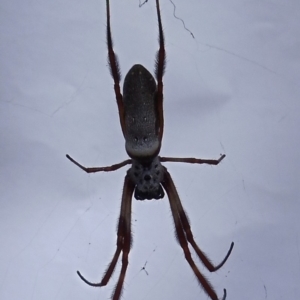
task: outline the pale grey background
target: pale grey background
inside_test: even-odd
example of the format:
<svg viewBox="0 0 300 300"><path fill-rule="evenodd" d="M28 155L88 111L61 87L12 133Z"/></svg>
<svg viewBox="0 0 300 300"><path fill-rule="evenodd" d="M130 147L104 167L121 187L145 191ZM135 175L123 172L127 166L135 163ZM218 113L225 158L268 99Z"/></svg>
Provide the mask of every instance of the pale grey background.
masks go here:
<svg viewBox="0 0 300 300"><path fill-rule="evenodd" d="M177 12L194 35L195 39L173 15L173 6L169 0L160 0L167 51L167 68L165 76L165 132L161 155L218 158L220 153L226 153L226 159L218 167L168 164L188 215L198 244L217 263L223 258L231 242L235 241L235 247L226 265L215 274L211 274L196 260L204 274L208 276L220 297L225 286L228 292L228 299L300 299L299 173L300 53L300 1L282 1L200 0L175 1ZM67 152L86 166L110 165L126 158L113 90L113 82L107 69L105 30L105 1L11 0L0 3L1 45L0 153L0 300L81 299L92 300L109 298L118 277L117 271L106 288L99 289L86 286L75 274L78 269L92 282L100 279L115 250L116 228L125 168L110 174L87 175L64 158ZM134 239L123 299L155 300L168 299L208 299L199 286L176 241L167 198L160 201L133 202L133 221ZM123 74L135 63L141 63L152 72L157 44L157 22L154 0L139 8L137 0L111 0L111 7L113 36ZM146 271L141 270L147 260Z"/></svg>

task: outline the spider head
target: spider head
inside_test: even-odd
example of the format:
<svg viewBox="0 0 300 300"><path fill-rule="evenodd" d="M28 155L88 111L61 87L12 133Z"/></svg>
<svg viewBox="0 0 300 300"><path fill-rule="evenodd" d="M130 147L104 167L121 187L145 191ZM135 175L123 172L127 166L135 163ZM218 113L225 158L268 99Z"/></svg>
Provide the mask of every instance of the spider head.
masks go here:
<svg viewBox="0 0 300 300"><path fill-rule="evenodd" d="M134 195L135 199L139 200L143 200L160 199L164 197L164 191L161 185L163 178L163 168L160 162L158 156L149 162L143 163L133 160L132 166L129 171L131 178L136 185Z"/></svg>

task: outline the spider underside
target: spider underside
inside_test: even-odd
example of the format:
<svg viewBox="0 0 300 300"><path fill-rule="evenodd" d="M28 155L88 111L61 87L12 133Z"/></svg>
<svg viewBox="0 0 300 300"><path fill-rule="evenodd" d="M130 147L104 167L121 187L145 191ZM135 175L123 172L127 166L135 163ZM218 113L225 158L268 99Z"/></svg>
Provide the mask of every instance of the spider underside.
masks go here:
<svg viewBox="0 0 300 300"><path fill-rule="evenodd" d="M68 159L87 173L104 172L114 171L126 165L131 164L124 181L120 214L117 230L117 247L114 255L100 283L92 283L84 278L79 271L77 273L84 282L92 286L106 286L113 273L120 255L122 251L122 266L117 283L112 295L112 300L119 300L121 295L126 272L131 244L131 217L132 195L138 200L162 199L167 192L174 223L177 239L184 253L186 259L203 289L212 300L219 299L214 289L207 279L201 274L192 257L188 245L190 244L203 264L210 272L214 272L221 268L230 256L234 243L232 243L224 259L216 267L200 249L194 240L189 222L171 176L166 167L160 163L165 162L180 162L184 163L218 165L226 156L222 154L218 160L207 159L163 157L159 156L163 134L164 123L163 112L163 76L165 68L165 55L164 37L160 13L159 0L156 1L159 35L159 48L156 58L155 79L148 70L141 65L135 65L130 69L125 78L122 95L120 91L120 70L118 61L113 49L111 33L109 0L106 0L108 60L111 74L114 81L114 89L119 112L120 123L125 140L125 147L130 158L120 163L111 166L86 168L67 155ZM222 300L226 299L226 290L225 288Z"/></svg>

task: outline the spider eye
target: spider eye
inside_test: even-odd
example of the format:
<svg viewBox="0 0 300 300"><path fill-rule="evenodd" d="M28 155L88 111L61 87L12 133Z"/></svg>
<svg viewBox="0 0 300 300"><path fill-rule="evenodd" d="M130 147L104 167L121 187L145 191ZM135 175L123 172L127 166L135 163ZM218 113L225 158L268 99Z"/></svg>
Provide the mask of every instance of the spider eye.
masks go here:
<svg viewBox="0 0 300 300"><path fill-rule="evenodd" d="M134 194L135 199L140 200L145 200L145 199L149 200L156 199L156 200L161 199L165 196L164 191L161 185L160 184L156 190L146 191L138 190L140 189L136 188Z"/></svg>
<svg viewBox="0 0 300 300"><path fill-rule="evenodd" d="M147 173L144 177L144 180L149 181L151 180L151 176L148 174Z"/></svg>

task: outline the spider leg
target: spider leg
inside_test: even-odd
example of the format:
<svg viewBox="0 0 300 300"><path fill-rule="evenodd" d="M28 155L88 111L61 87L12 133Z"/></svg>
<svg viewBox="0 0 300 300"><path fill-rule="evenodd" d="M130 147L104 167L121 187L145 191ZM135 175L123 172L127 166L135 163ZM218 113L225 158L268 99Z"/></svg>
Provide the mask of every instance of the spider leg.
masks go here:
<svg viewBox="0 0 300 300"><path fill-rule="evenodd" d="M178 194L174 199L176 202L179 214L180 220L186 235L188 241L192 246L200 259L209 271L212 272L216 271L222 267L225 263L229 257L233 249L234 243L232 242L228 252L225 257L221 262L221 263L216 266L214 266L210 260L200 249L194 240L190 225L187 217L180 200ZM217 160L207 159L185 158L164 157L160 157L160 162L179 162L190 163L203 164L218 165L225 157L225 155L221 155L221 157Z"/></svg>
<svg viewBox="0 0 300 300"><path fill-rule="evenodd" d="M120 163L109 166L103 167L90 167L88 168L83 166L76 161L71 157L68 155L66 155L67 158L76 165L84 171L88 173L94 173L103 171L106 172L114 171L128 164L132 164L132 160L130 159L128 159Z"/></svg>
<svg viewBox="0 0 300 300"><path fill-rule="evenodd" d="M176 195L179 197L174 197L174 200L176 203L181 223L186 235L187 241L191 244L195 251L198 256L205 266L210 272L214 272L221 268L225 263L229 257L232 251L234 245L233 241L224 259L216 266L214 266L208 257L203 253L195 242L187 216L184 210L178 194Z"/></svg>
<svg viewBox="0 0 300 300"><path fill-rule="evenodd" d="M111 32L110 19L110 11L109 0L106 0L107 16L107 37L108 57L108 61L111 75L112 75L114 82L114 89L117 103L118 107L120 122L123 134L124 136L125 132L125 124L124 113L123 98L120 89L120 84L121 74L117 56L115 54L113 49L113 45Z"/></svg>
<svg viewBox="0 0 300 300"><path fill-rule="evenodd" d="M159 157L161 162L180 162L184 163L201 164L218 165L225 157L225 155L223 153L218 160L208 159L187 158L183 158L167 157Z"/></svg>
<svg viewBox="0 0 300 300"><path fill-rule="evenodd" d="M166 54L164 44L164 37L160 12L159 0L156 0L157 14L158 21L159 35L159 49L156 54L155 73L157 81L157 106L159 125L158 123L159 131L158 133L159 137L159 141L163 140L162 139L164 126L163 107L163 82L162 80L165 69L166 64L165 57L166 59Z"/></svg>
<svg viewBox="0 0 300 300"><path fill-rule="evenodd" d="M180 208L177 203L180 202L179 196L177 192L173 181L169 172L165 169L164 175L164 179L162 184L166 191L168 195L169 200L177 237L179 243L184 252L185 257L197 278L202 287L209 297L213 300L218 300L218 297L214 289L207 279L200 272L192 258L190 251L188 247L188 242L190 239L190 233L185 232L185 228L186 224L183 224L182 215L182 211L181 213ZM226 298L226 291L224 288L224 294L222 299L225 300Z"/></svg>
<svg viewBox="0 0 300 300"><path fill-rule="evenodd" d="M131 231L131 216L132 196L135 188L135 184L131 180L128 172L125 178L123 194L122 196L121 215L122 220L119 220L118 231L122 232L122 243L123 241L122 250L123 253L122 258L122 265L118 281L112 296L112 300L117 300L120 298L127 269L128 263L128 258L130 250L132 240ZM112 275L110 273L109 277ZM114 263L112 260L112 264ZM105 279L106 273L104 277Z"/></svg>
<svg viewBox="0 0 300 300"><path fill-rule="evenodd" d="M113 273L120 255L121 251L123 252L122 257L122 265L118 281L112 296L112 300L118 300L121 294L126 272L128 264L128 258L130 250L131 242L131 212L132 196L135 186L135 185L130 179L128 173L125 177L122 199L120 214L118 225L117 236L117 248L113 257L100 283L92 283L87 280L81 275L78 270L77 273L83 281L89 285L97 287L105 286L107 284Z"/></svg>

